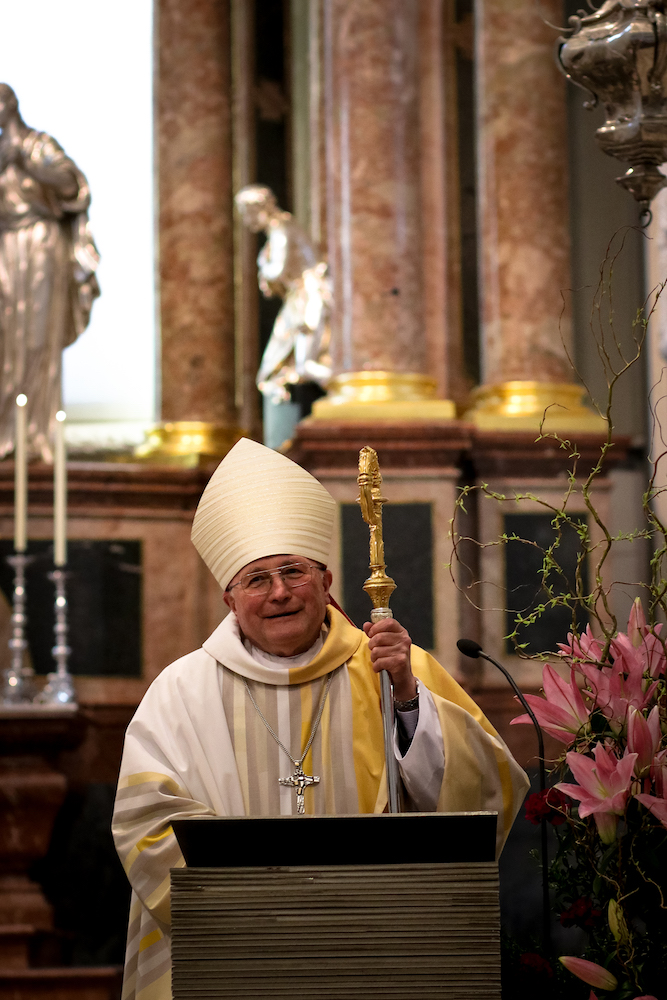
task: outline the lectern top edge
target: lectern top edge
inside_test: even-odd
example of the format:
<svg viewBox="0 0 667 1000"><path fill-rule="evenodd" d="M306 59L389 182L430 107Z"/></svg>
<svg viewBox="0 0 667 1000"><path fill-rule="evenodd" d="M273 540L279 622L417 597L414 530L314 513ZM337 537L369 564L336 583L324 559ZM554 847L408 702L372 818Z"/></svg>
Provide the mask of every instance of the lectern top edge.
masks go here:
<svg viewBox="0 0 667 1000"><path fill-rule="evenodd" d="M216 817L200 817L173 821L173 827L187 865L191 867L250 867L314 865L368 865L460 863L495 860L497 812L368 814L342 816ZM400 835L384 836L378 831L389 823L402 823Z"/></svg>

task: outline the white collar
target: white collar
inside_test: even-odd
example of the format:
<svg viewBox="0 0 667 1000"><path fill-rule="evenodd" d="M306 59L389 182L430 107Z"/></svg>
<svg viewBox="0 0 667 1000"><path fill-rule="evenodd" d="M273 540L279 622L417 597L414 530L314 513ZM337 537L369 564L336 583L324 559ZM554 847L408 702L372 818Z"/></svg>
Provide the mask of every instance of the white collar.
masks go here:
<svg viewBox="0 0 667 1000"><path fill-rule="evenodd" d="M235 614L230 611L213 633L203 644L203 648L219 662L240 675L263 683L286 685L290 683L290 668L302 666L310 662L321 649L328 634L328 625L324 623L320 636L311 648L296 657L284 657L267 654L248 643L247 648L241 638L240 631Z"/></svg>
<svg viewBox="0 0 667 1000"><path fill-rule="evenodd" d="M282 656L268 653L255 646L246 638L242 640L245 648L255 661L272 669L288 669L305 666L312 661L322 648L328 632L327 628L323 625L320 634L313 645L302 653L291 656Z"/></svg>

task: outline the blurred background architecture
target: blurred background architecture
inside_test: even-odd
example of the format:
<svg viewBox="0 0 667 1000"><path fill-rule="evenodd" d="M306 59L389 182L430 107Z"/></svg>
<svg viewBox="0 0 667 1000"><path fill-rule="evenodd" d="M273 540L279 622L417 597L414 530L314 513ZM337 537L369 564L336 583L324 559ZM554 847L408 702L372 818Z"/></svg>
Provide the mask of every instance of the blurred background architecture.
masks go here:
<svg viewBox="0 0 667 1000"><path fill-rule="evenodd" d="M366 619L364 531L356 500L357 452L366 444L378 450L386 492L385 541L388 570L397 583L395 616L467 686L524 766L535 769L536 748L527 727L508 728L518 709L502 677L459 657L455 640L466 635L506 662L525 691L538 688L540 672L506 645L507 610L535 599L537 566L524 549L464 546L465 566L452 565L450 526L459 487L484 482L500 493L535 492L557 504L567 485L568 455L553 439L536 440L546 407L547 427L577 442L586 472L599 455L608 387L593 328L611 313L620 349L633 353L633 322L650 289L667 277L667 199L657 195L651 227L639 229L637 204L614 180L620 169L594 142L604 112L583 109L583 93L567 82L554 61L555 42L577 5L566 0L280 0L133 0L121 4L25 0L3 4L0 76L18 92L24 118L56 136L89 179L102 294L87 332L64 354L64 405L69 415L71 664L80 700L78 718L59 730L0 716L0 797L5 815L0 851L0 995L59 997L112 998L123 953L127 894L107 830L124 729L148 684L166 664L201 644L225 614L220 592L189 541L191 517L212 468L242 433L263 441L263 402L255 378L283 299L260 293L256 262L265 235L250 231L234 206L234 195L248 184L266 185L306 235L316 260L326 262L331 285L331 379L325 392L302 380L271 414L271 442L320 478L340 503L333 592L356 622ZM642 358L620 380L614 398L615 446L597 490L597 503L613 532L639 528L656 407L660 410L667 318L658 306ZM29 653L37 675L50 671L52 593L40 581L51 555L51 469L34 462L29 477ZM551 517L539 506L471 500L459 522L462 533L484 543L511 532L550 545ZM518 930L532 921L526 861L530 830L519 822L505 860L505 924ZM608 567L615 611L624 621L651 557L646 542L619 543ZM0 462L0 549L12 552L13 464ZM555 615L525 637L533 651L553 649L568 621ZM0 563L0 649L9 637L12 577ZM603 262L619 252L613 267L613 301L594 306ZM36 833L19 859L13 846L27 823ZM539 911L539 876L535 870L535 912Z"/></svg>

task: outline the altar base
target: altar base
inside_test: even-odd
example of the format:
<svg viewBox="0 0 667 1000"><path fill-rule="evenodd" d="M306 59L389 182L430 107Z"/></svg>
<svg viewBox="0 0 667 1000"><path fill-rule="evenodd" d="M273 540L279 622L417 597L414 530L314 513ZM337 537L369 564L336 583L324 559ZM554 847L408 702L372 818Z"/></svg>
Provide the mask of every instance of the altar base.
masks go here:
<svg viewBox="0 0 667 1000"><path fill-rule="evenodd" d="M3 820L0 830L0 966L5 943L13 963L19 951L24 954L22 927L49 931L53 925L51 908L38 885L29 878L29 867L47 851L55 817L65 797L66 779L55 765L58 753L79 746L85 731L85 723L76 713L27 705L20 710L0 709L0 798ZM7 927L15 928L5 940L1 931Z"/></svg>

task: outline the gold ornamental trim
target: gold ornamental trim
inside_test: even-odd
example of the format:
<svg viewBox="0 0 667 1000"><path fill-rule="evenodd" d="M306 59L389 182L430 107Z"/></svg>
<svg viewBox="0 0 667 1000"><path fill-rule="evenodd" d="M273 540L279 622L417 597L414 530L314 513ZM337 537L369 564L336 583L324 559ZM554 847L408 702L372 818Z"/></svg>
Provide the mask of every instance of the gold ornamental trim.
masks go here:
<svg viewBox="0 0 667 1000"><path fill-rule="evenodd" d="M564 432L607 433L607 424L604 418L590 408L583 400L587 395L583 386L577 384L542 382L527 380L513 380L474 389L471 397L472 405L462 417L482 430L539 430L541 424L545 432Z"/></svg>
<svg viewBox="0 0 667 1000"><path fill-rule="evenodd" d="M231 424L196 421L164 422L148 432L145 442L135 449L134 458L147 463L174 465L191 468L212 460L223 458L244 434L241 428Z"/></svg>
<svg viewBox="0 0 667 1000"><path fill-rule="evenodd" d="M456 418L456 409L454 403L448 400L436 399L437 383L432 377L418 373L401 373L385 371L362 371L344 373L336 376L329 382L327 396L315 402L312 411L312 419L358 422L369 421L449 420Z"/></svg>

